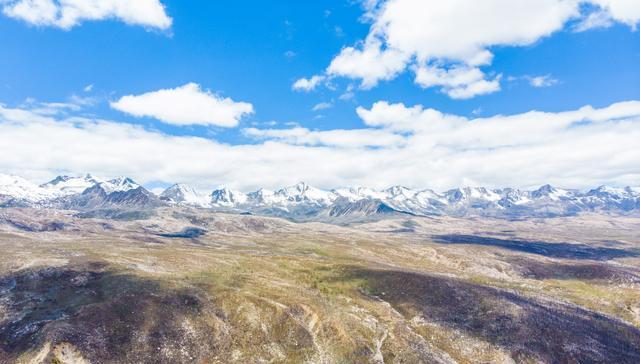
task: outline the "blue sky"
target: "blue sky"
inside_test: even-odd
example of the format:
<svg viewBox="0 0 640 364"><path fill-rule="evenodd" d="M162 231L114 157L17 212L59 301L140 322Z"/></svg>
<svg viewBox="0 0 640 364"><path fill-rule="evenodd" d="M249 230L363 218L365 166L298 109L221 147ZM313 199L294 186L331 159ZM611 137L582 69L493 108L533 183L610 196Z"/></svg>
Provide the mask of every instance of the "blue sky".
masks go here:
<svg viewBox="0 0 640 364"><path fill-rule="evenodd" d="M447 33L448 39L425 38L445 45L429 46L422 38L404 40L394 33L393 22L403 22L403 12L425 14L424 27L432 26L427 17L438 2L402 0L359 2L354 0L313 2L285 1L197 1L147 0L150 6L158 5L171 20L170 26L156 24L157 20L106 12L95 19L81 19L63 26L53 20L30 21L37 6L11 12L12 7L27 0L2 1L3 13L0 17L0 102L5 110L24 110L62 124L74 117L142 127L145 132L166 136L201 137L214 143L241 147L276 144L300 154L301 164L335 165L334 159L354 153L370 154L373 159L360 169L345 165L327 172L338 174L334 179L297 165L281 172L282 157L264 170L286 177L261 179L247 171L242 173L216 172L198 168L181 169L178 159L166 174L111 164L50 162L32 163L33 158L0 157L0 166L5 172L22 173L37 180L54 173L83 173L87 167L100 174L132 174L145 183L158 184L175 182L179 178L203 186L230 184L239 188L292 183L304 179L326 186L361 184L383 185L398 184L440 188L463 184L513 185L525 186L552 181L570 187L584 187L593 183L640 184L637 159L625 160L624 166L600 166L586 160L576 161L573 170L560 176L552 169L520 179L510 176L493 178L490 170L470 171L459 170L447 177L439 165L450 163L454 153L412 150L412 156L430 165L434 172L424 174L424 166L406 166L377 180L371 169L395 163L392 157L380 156L379 149L403 148L401 155L412 140L404 140L395 145L356 142L347 146L321 140L324 136L305 135L313 140L296 140L263 130L306 128L308 133L349 129L381 132L372 138L417 135L416 128L401 130L387 122L366 121L356 109L372 110L375 103L432 109L448 115L493 122L496 115L519 115L535 110L553 113L575 110L587 105L601 110L615 104L640 99L640 32L634 29L639 19L625 8L622 14L614 0L586 2L563 10L569 14L554 22L556 8L563 0L545 0L538 15L551 25L515 39L493 35L468 41L454 50L446 49L446 42L484 31L482 26ZM138 104L118 108L113 105L125 95L138 96L160 90L175 89L189 83L197 84L201 93L252 105L252 112L240 113L233 128L214 122L167 122L145 106L143 118L130 111ZM400 71L387 73L372 87L362 87L362 78L345 69L329 72L328 68L347 46L359 52L370 48L403 51ZM426 87L417 81L415 68L429 67L430 76L446 70L478 71L485 88L463 98L454 97L456 87L445 72L435 84ZM315 75L325 78L313 90L301 91L291 87L297 80ZM476 65L465 52L469 47L490 52L493 57ZM638 131L634 104L632 110L614 118L629 118L633 133ZM451 22L464 21L464 10L445 9ZM42 104L54 102L77 106L42 112ZM389 28L374 35L373 24L387 20ZM611 172L581 177L590 166ZM508 9L497 9L488 16L509 17ZM225 155L196 155L192 158L236 158ZM383 12L396 5L395 19ZM495 145L483 145L483 152L500 147L499 143ZM524 158L517 168L526 169L530 159ZM0 121L6 125L16 121L5 115ZM355 69L375 66L376 59ZM465 145L455 145L455 152L465 150ZM574 166L569 159L561 167ZM459 153L456 160L469 157Z"/></svg>

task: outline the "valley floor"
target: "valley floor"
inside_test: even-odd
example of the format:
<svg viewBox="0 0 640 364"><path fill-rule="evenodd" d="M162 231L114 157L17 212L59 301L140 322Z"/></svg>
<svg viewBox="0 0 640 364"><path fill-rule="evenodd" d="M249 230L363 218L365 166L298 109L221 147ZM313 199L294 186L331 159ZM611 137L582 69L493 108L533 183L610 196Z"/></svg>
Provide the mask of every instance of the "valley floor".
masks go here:
<svg viewBox="0 0 640 364"><path fill-rule="evenodd" d="M275 218L216 213L197 209L175 207L158 209L154 215L142 220L106 220L76 217L73 211L25 209L0 209L0 363L541 363L640 363L640 219L594 215L518 221L443 217L431 218L407 217L343 226L318 223L295 223Z"/></svg>

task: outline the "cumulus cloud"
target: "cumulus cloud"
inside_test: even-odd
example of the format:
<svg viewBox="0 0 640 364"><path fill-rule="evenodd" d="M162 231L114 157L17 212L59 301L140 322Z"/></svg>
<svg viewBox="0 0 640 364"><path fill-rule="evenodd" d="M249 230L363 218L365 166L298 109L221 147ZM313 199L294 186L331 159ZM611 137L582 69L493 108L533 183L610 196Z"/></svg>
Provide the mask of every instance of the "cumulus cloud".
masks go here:
<svg viewBox="0 0 640 364"><path fill-rule="evenodd" d="M229 98L222 98L206 90L202 90L198 84L190 83L173 89L163 89L138 95L123 96L117 101L111 103L111 107L137 117L152 117L169 124L180 125L209 125L225 127L236 127L243 116L253 113L253 107L250 103L242 102L236 102Z"/></svg>
<svg viewBox="0 0 640 364"><path fill-rule="evenodd" d="M375 102L370 110L363 107L358 107L356 111L359 117L363 120L366 125L373 127L378 127L387 128L392 130L405 131L412 131L420 128L420 124L431 119L436 120L440 120L444 118L444 114L433 109L423 110L423 106L419 105L408 107L401 103L390 104L385 101ZM428 112L432 114L430 119L427 115Z"/></svg>
<svg viewBox="0 0 640 364"><path fill-rule="evenodd" d="M80 24L84 21L89 21L109 19L116 19L132 25L139 25L151 28L166 29L171 28L172 20L166 13L164 5L158 0L25 0L4 0L3 13L10 17L18 19L37 26L53 26L68 30Z"/></svg>
<svg viewBox="0 0 640 364"><path fill-rule="evenodd" d="M470 0L443 1L432 0L366 0L365 5L365 18L372 22L368 37L354 45L343 48L325 70L328 77L344 77L360 80L362 88L372 88L381 81L392 79L409 68L416 73L415 83L423 88L440 87L443 92L454 98L468 98L500 90L499 77L487 77L480 67L490 67L493 58L492 47L501 46L527 46L562 29L571 21L582 20L576 29L584 30L599 26L605 26L610 22L620 22L635 28L640 19L640 2L633 0L491 0L484 1Z"/></svg>
<svg viewBox="0 0 640 364"><path fill-rule="evenodd" d="M292 89L298 91L303 91L308 92L313 90L325 80L325 77L320 75L315 75L308 79L304 78L299 79L292 84Z"/></svg>
<svg viewBox="0 0 640 364"><path fill-rule="evenodd" d="M356 110L366 126L360 129L315 131L297 127L289 129L244 129L245 135L255 139L253 143L233 145L199 137L170 135L125 123L60 115L43 115L28 107L0 107L0 172L19 174L39 182L51 178L53 174L91 172L102 176L129 175L143 183L184 181L205 189L223 183L245 191L261 187L273 188L303 180L323 188L352 185L367 185L380 188L398 184L419 188L443 189L463 185L530 187L547 183L566 187L585 188L601 184L636 185L640 179L640 156L637 152L637 142L640 138L640 101L621 102L604 108L585 107L558 113L534 111L521 114L470 119L417 105L410 106L382 101Z"/></svg>
<svg viewBox="0 0 640 364"><path fill-rule="evenodd" d="M360 79L362 80L361 86L366 89L374 87L381 80L388 80L393 78L405 68L408 57L404 52L392 49L381 49L381 44L377 41L369 41L359 48L353 47L344 48L338 56L333 59L326 72L333 76L341 76Z"/></svg>

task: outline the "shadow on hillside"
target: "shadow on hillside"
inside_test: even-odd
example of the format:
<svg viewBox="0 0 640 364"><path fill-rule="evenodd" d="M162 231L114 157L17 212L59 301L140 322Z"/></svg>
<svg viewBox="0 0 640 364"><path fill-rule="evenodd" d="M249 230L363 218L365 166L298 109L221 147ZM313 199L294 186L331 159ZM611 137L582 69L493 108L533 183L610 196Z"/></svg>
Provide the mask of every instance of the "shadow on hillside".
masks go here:
<svg viewBox="0 0 640 364"><path fill-rule="evenodd" d="M453 234L447 234L445 235L435 235L430 238L435 242L446 244L459 244L474 245L498 247L511 250L555 258L599 260L607 260L619 258L640 256L640 252L636 250L631 250L607 247L597 247L579 243L555 243L540 241L533 241L518 239L507 239L475 235Z"/></svg>
<svg viewBox="0 0 640 364"><path fill-rule="evenodd" d="M559 303L544 302L507 291L486 286L473 284L452 278L398 271L374 270L348 267L337 279L364 281L363 289L369 297L375 296L389 303L409 320L419 314L427 320L459 330L509 351L517 363L533 359L551 363L640 363L640 330L632 326L577 307Z"/></svg>
<svg viewBox="0 0 640 364"><path fill-rule="evenodd" d="M516 268L523 277L537 279L565 279L588 280L599 280L618 283L619 284L640 283L640 272L626 267L610 265L604 262L587 262L580 264L572 264L553 262L546 262L523 257L507 258L507 262Z"/></svg>
<svg viewBox="0 0 640 364"><path fill-rule="evenodd" d="M79 268L60 267L21 271L10 275L0 277L0 319L0 363L13 362L22 354L28 351L38 351L46 343L71 343L91 362L187 363L213 357L225 343L225 338L217 324L220 320L217 312L208 301L196 293L188 290L163 287L158 282L108 270L103 263L92 263Z"/></svg>
<svg viewBox="0 0 640 364"><path fill-rule="evenodd" d="M195 239L205 234L206 234L206 230L200 228L194 227L187 227L182 230L178 232L157 234L162 237L172 238L176 238Z"/></svg>

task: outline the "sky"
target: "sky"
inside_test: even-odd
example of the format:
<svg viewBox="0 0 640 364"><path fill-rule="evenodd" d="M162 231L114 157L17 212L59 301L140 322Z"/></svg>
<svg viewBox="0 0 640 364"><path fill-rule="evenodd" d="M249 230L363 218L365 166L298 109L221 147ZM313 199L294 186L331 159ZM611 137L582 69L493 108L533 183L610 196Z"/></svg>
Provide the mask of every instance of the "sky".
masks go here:
<svg viewBox="0 0 640 364"><path fill-rule="evenodd" d="M463 186L532 188L544 184L583 189L605 184L615 186L640 186L640 2L633 0L401 0L283 1L139 0L0 0L0 173L14 174L42 183L60 174L79 175L88 172L105 178L127 175L153 189L179 182L207 190L223 185L249 192L260 187L276 188L304 181L321 188L353 186L388 187L393 185L440 190Z"/></svg>

